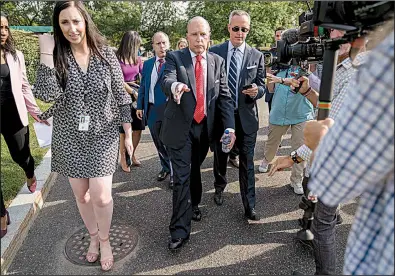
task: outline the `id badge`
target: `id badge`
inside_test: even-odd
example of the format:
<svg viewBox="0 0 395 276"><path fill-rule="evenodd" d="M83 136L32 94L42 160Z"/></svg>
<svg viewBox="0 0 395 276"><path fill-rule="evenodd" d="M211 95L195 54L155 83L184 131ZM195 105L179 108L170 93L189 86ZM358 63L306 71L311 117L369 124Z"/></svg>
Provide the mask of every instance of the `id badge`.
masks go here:
<svg viewBox="0 0 395 276"><path fill-rule="evenodd" d="M79 118L79 125L78 130L81 131L87 131L89 130L90 116L84 115L80 115Z"/></svg>

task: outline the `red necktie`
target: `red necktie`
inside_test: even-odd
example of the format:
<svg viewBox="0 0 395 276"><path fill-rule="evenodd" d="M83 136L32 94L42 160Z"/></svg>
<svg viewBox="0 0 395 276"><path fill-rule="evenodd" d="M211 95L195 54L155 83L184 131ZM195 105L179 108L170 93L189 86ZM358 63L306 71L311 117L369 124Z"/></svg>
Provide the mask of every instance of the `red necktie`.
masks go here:
<svg viewBox="0 0 395 276"><path fill-rule="evenodd" d="M195 70L196 88L196 106L194 114L194 120L198 123L199 123L203 120L205 116L204 111L204 90L203 69L201 61L202 57L201 55L197 55L196 58Z"/></svg>
<svg viewBox="0 0 395 276"><path fill-rule="evenodd" d="M162 59L157 60L159 61L158 72L159 73L164 63L164 60Z"/></svg>

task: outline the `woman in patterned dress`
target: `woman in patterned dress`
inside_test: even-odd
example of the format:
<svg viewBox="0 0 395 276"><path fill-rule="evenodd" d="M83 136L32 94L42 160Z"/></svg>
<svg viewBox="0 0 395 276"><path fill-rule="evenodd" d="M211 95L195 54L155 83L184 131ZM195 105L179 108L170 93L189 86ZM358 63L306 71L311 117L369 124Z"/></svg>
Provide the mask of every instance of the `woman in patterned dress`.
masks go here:
<svg viewBox="0 0 395 276"><path fill-rule="evenodd" d="M100 254L101 269L106 270L111 270L114 261L109 238L109 234L113 212L112 185L112 176L116 169L119 143L118 125L122 122L126 137L125 144L127 151L131 154L133 150L131 142L131 99L124 89L122 72L115 54L106 44L87 12L81 1L60 1L55 3L53 18L54 37L43 35L39 37L40 49L40 64L37 75L37 80L33 92L36 97L46 102L55 102L53 106L41 115L42 119L53 116L52 161L52 170L68 177L77 202L78 209L91 237L90 244L86 258L88 262L95 262Z"/></svg>

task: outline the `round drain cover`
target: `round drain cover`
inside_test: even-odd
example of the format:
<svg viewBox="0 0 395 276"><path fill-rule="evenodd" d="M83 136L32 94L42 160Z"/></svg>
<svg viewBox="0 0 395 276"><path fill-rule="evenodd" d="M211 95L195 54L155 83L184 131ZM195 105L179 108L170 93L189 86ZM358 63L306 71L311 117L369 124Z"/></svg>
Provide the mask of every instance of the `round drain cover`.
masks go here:
<svg viewBox="0 0 395 276"><path fill-rule="evenodd" d="M115 262L121 260L126 256L131 253L136 246L138 241L138 236L137 231L130 227L125 226L121 225L113 225L110 230L110 240L112 248L114 259ZM92 266L96 266L100 265L100 255L96 262L92 263L87 262L85 258L89 247L90 241L90 237L88 232L86 228L82 227L69 238L66 243L65 248L65 255L68 260L75 264L81 265Z"/></svg>

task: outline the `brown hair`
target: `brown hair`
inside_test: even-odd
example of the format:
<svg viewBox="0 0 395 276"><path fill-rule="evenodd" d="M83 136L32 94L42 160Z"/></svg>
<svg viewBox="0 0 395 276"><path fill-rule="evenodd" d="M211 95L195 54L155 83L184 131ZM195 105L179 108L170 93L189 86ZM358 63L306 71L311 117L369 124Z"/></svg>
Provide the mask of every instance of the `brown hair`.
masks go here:
<svg viewBox="0 0 395 276"><path fill-rule="evenodd" d="M100 51L101 48L106 45L105 39L98 30L84 6L83 2L78 0L79 1L57 1L54 8L53 19L53 29L55 45L53 52L54 66L56 70L58 79L62 87L65 88L67 82L68 76L68 64L67 55L70 48L70 43L64 36L60 27L59 22L59 16L62 10L66 9L70 7L76 7L81 14L85 21L86 29L86 37L88 46L92 53L96 55L101 59L106 61Z"/></svg>
<svg viewBox="0 0 395 276"><path fill-rule="evenodd" d="M120 45L116 53L117 58L125 64L127 60L130 64L134 65L138 64L138 53L140 46L142 42L140 35L135 31L130 30L130 31L124 33L124 34L120 43Z"/></svg>

